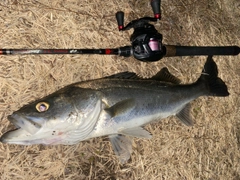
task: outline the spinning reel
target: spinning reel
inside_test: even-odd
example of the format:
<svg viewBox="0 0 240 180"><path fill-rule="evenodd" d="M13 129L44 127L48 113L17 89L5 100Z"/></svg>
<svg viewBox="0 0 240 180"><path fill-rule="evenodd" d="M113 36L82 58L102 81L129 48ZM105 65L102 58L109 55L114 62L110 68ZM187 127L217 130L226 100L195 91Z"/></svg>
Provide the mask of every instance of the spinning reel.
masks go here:
<svg viewBox="0 0 240 180"><path fill-rule="evenodd" d="M118 55L126 57L132 56L136 59L142 61L149 62L158 61L164 57L183 56L190 56L213 55L238 55L240 52L240 47L236 46L221 46L215 47L207 46L203 47L193 46L185 46L163 45L162 42L162 35L155 29L154 25L153 25L148 22L155 22L161 19L161 12L160 10L161 0L151 0L151 6L154 13L154 17L145 17L132 21L125 26L124 25L124 12L120 11L116 13L116 17L119 31L124 31L133 28L134 31L130 38L131 45L117 48L115 49L0 49L0 55L19 54L91 54L114 55Z"/></svg>

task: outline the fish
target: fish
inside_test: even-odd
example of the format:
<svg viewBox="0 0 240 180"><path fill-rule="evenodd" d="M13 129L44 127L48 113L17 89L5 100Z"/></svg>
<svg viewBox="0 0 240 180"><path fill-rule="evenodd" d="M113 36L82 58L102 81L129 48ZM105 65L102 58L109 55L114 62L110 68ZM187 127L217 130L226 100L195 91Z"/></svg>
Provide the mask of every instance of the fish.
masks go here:
<svg viewBox="0 0 240 180"><path fill-rule="evenodd" d="M180 80L169 72L166 67L162 68L157 74L150 78L142 78L134 73L128 72L124 72L102 78L74 83L63 88L45 97L23 106L20 109L8 116L8 120L17 127L3 134L0 139L2 143L25 145L39 144L52 145L58 144L69 145L73 145L92 138L104 136L108 137L115 153L121 163L125 163L130 159L132 151L132 142L134 137L141 138L151 138L152 134L143 127L146 125L168 117L174 115L185 125L190 126L194 124L190 113L191 107L190 103L194 100L201 96L211 96L224 97L229 96L228 88L224 81L218 77L218 68L212 57L208 56L201 74L197 81L189 84L181 84Z"/></svg>

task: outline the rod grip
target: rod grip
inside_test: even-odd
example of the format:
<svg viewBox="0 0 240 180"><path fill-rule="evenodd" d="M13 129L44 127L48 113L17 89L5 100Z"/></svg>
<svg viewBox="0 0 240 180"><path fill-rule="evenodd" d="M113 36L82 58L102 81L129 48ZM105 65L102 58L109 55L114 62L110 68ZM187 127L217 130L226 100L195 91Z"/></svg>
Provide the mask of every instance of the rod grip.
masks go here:
<svg viewBox="0 0 240 180"><path fill-rule="evenodd" d="M161 0L151 0L151 5L154 15L155 18L157 19L161 19L161 12L160 8L161 4Z"/></svg>
<svg viewBox="0 0 240 180"><path fill-rule="evenodd" d="M216 47L208 46L203 47L193 46L171 46L167 45L165 46L166 50L166 53L165 57L178 56L192 56L211 55L238 55L240 52L240 47L236 46L220 46Z"/></svg>
<svg viewBox="0 0 240 180"><path fill-rule="evenodd" d="M119 31L123 30L124 26L124 12L120 11L119 10L116 14L116 18L118 25L118 27Z"/></svg>

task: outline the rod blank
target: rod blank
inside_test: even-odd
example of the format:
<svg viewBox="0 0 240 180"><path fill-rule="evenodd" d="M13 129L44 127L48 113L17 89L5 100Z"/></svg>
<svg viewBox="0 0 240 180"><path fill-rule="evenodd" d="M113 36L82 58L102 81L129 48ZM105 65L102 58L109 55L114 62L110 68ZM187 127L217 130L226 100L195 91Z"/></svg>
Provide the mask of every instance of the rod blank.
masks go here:
<svg viewBox="0 0 240 180"><path fill-rule="evenodd" d="M118 55L119 53L119 49L0 49L0 55L15 55L32 54L99 54L114 55Z"/></svg>

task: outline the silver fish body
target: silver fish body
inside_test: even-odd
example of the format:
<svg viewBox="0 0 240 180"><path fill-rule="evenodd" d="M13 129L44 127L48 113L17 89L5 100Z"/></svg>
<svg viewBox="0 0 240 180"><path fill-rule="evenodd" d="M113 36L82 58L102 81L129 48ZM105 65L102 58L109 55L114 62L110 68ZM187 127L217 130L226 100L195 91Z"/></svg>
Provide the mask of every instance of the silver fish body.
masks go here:
<svg viewBox="0 0 240 180"><path fill-rule="evenodd" d="M131 140L130 136L137 137L150 138L151 134L141 127L147 124L167 117L175 114L184 124L189 125L193 124L189 113L190 107L189 103L198 97L206 95L215 96L228 96L227 87L223 81L217 77L217 67L211 56L208 58L202 74L198 81L192 84L184 85L180 85L178 79L171 75L165 67L155 77L148 79L142 79L133 73L122 73L105 78L76 83L66 87L48 96L23 107L9 116L9 119L18 129L6 133L0 138L1 142L26 145L31 144L75 144L81 141L96 137L105 136L109 137L115 152L118 155L121 162L126 162L130 157L132 149Z"/></svg>

